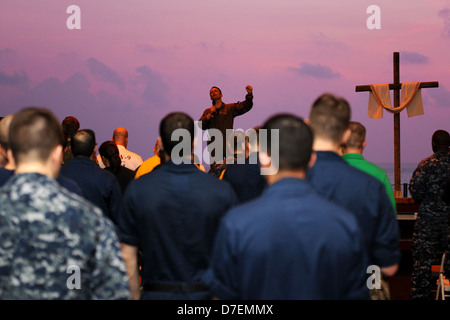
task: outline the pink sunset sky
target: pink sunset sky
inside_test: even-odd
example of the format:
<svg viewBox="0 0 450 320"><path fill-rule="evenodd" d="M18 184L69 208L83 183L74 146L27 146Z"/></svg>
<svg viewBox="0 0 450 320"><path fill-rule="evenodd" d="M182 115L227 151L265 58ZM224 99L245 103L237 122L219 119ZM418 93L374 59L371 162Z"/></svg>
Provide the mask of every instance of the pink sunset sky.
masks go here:
<svg viewBox="0 0 450 320"><path fill-rule="evenodd" d="M170 111L184 111L197 120L210 104L209 90L213 85L222 88L224 103L244 100L246 84L254 87L254 108L248 113L235 119L235 129L247 129L261 124L274 113L289 112L307 118L311 104L321 93L330 92L347 98L352 107L352 120L362 122L368 130L368 145L364 154L367 159L376 163L393 162L393 116L385 111L383 119L369 119L367 111L369 92L355 92L355 85L389 83L393 81L393 51L400 52L400 82L439 81L439 88L422 89L425 115L408 118L405 110L401 115L401 162L416 163L431 154L431 135L437 128L449 131L450 109L450 3L446 0L398 0L394 1L336 0L301 1L297 0L215 0L130 0L126 1L98 0L49 1L2 0L0 6L0 116L15 112L25 106L36 105L48 107L61 119L69 115L77 116L83 128L90 128L96 132L98 144L110 139L115 128L123 125L129 132L129 149L141 155L144 160L152 156L152 148L158 135L158 123ZM66 13L67 7L75 4L81 8L81 30L69 30L65 24L71 14ZM365 22L372 14L365 12L371 4L380 7L381 29L368 30Z"/></svg>

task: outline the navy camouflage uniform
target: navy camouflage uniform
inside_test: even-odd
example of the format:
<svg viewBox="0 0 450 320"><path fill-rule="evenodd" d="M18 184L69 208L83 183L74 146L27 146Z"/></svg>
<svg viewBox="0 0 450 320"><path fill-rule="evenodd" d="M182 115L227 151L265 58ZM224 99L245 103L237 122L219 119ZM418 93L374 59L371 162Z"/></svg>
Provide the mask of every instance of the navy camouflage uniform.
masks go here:
<svg viewBox="0 0 450 320"><path fill-rule="evenodd" d="M436 261L440 261L441 256L447 248L447 233L450 204L444 202L442 196L445 184L450 175L449 164L450 166L450 158L448 152L436 152L431 156L421 161L412 176L409 187L412 198L420 205L417 219L415 223L412 244L412 251L414 264L412 278L411 298L416 299L429 299L433 283L431 281L431 265Z"/></svg>
<svg viewBox="0 0 450 320"><path fill-rule="evenodd" d="M100 210L79 196L59 186L57 182L47 176L37 173L24 173L12 176L0 190L0 298L9 300L42 299L129 299L130 294L125 265L121 255L118 239L113 225Z"/></svg>

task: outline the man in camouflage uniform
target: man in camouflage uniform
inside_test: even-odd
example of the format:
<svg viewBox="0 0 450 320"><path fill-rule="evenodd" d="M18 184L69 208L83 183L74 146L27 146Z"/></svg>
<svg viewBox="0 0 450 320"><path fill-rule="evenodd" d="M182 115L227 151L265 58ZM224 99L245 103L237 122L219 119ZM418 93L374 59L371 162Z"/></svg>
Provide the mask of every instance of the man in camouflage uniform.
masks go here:
<svg viewBox="0 0 450 320"><path fill-rule="evenodd" d="M16 162L16 172L0 190L0 298L8 299L129 299L130 295L125 266L121 254L118 239L112 224L99 209L77 195L62 187L54 180L59 171L62 153L61 136L61 126L52 113L44 109L27 108L15 115L10 127L10 151Z"/></svg>
<svg viewBox="0 0 450 320"><path fill-rule="evenodd" d="M410 191L411 195L416 202L420 204L418 215L414 228L412 247L412 251L414 263L412 279L411 299L430 299L432 286L431 279L431 265L436 259L440 259L447 247L447 238L448 216L450 208L450 204L444 202L442 196L445 184L450 175L449 167L450 163L449 151L450 141L449 133L443 130L437 130L432 137L432 147L434 154L427 158L422 160L414 172L410 181Z"/></svg>

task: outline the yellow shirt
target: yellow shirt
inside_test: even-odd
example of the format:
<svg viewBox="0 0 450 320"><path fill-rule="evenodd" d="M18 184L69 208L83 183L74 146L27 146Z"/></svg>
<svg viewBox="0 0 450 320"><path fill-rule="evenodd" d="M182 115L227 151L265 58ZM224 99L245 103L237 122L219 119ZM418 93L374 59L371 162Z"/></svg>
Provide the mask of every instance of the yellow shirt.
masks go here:
<svg viewBox="0 0 450 320"><path fill-rule="evenodd" d="M154 155L154 156L148 159L142 163L136 172L135 177L135 179L139 178L141 176L152 171L155 167L161 163L160 157L158 155Z"/></svg>

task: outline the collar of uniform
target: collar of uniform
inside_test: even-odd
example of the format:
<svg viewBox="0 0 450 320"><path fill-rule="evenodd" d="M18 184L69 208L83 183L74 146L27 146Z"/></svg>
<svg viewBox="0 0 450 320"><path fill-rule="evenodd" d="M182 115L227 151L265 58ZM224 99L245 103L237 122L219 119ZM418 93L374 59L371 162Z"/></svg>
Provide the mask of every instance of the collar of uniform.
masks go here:
<svg viewBox="0 0 450 320"><path fill-rule="evenodd" d="M335 152L331 151L315 151L315 152L317 156L317 160L342 160L342 157Z"/></svg>
<svg viewBox="0 0 450 320"><path fill-rule="evenodd" d="M341 158L345 159L350 160L348 159L355 160L362 160L364 159L362 154L356 153L348 153L341 156L343 157Z"/></svg>
<svg viewBox="0 0 450 320"><path fill-rule="evenodd" d="M304 194L310 187L309 183L304 179L296 178L292 177L288 177L277 181L265 189L264 193L269 195L272 194L277 194L300 193Z"/></svg>
<svg viewBox="0 0 450 320"><path fill-rule="evenodd" d="M198 168L192 163L183 163L177 164L173 162L172 157L170 160L163 164L166 166L166 167L172 170L197 170L198 172Z"/></svg>
<svg viewBox="0 0 450 320"><path fill-rule="evenodd" d="M92 159L87 157L81 156L76 156L78 157L74 157L69 164L69 166L72 161L75 161L75 163L85 163L91 165L98 166Z"/></svg>

